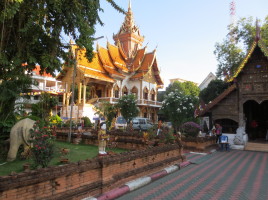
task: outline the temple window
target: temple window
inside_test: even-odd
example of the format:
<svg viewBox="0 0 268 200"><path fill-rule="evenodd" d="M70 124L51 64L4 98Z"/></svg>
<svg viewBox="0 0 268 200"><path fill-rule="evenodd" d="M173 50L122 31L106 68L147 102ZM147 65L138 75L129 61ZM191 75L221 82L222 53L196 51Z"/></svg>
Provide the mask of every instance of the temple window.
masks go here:
<svg viewBox="0 0 268 200"><path fill-rule="evenodd" d="M155 91L153 90L151 90L151 100L154 101L155 101Z"/></svg>
<svg viewBox="0 0 268 200"><path fill-rule="evenodd" d="M131 93L135 95L137 98L138 96L138 91L137 87L134 86L131 90Z"/></svg>
<svg viewBox="0 0 268 200"><path fill-rule="evenodd" d="M147 100L148 100L148 90L149 89L145 88L143 94L143 98Z"/></svg>
<svg viewBox="0 0 268 200"><path fill-rule="evenodd" d="M116 85L114 88L114 96L115 98L119 98L119 87Z"/></svg>
<svg viewBox="0 0 268 200"><path fill-rule="evenodd" d="M126 86L125 85L122 91L123 95L128 95L128 90Z"/></svg>

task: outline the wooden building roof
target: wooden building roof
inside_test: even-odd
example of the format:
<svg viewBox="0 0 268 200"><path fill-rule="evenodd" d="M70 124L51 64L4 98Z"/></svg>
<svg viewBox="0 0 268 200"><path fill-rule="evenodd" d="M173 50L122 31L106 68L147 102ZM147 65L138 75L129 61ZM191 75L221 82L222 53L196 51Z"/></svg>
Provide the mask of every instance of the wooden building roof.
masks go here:
<svg viewBox="0 0 268 200"><path fill-rule="evenodd" d="M198 116L202 116L208 112L216 105L226 97L233 91L236 89L236 85L234 84L233 84L224 91L217 97L214 100L203 107L198 109L196 114Z"/></svg>
<svg viewBox="0 0 268 200"><path fill-rule="evenodd" d="M266 57L268 58L268 50L266 46L265 46L261 40L255 40L253 43L246 56L243 60L234 74L228 81L228 82L232 82L240 73L248 62L249 58L253 55L252 54L256 48L258 46Z"/></svg>

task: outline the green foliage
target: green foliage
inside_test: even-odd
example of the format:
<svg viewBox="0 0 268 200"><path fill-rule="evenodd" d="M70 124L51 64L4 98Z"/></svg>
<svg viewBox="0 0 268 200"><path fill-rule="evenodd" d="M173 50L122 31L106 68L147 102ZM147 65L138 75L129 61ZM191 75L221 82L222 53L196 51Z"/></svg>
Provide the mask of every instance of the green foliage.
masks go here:
<svg viewBox="0 0 268 200"><path fill-rule="evenodd" d="M104 117L106 122L107 130L109 130L111 126L112 122L112 121L115 117L117 112L117 110L116 106L112 104L109 102L102 102L98 107L99 111L96 113L100 114L98 115Z"/></svg>
<svg viewBox="0 0 268 200"><path fill-rule="evenodd" d="M84 120L84 127L92 127L92 124L90 120L87 116L85 116L80 119Z"/></svg>
<svg viewBox="0 0 268 200"><path fill-rule="evenodd" d="M31 136L31 141L32 145L31 150L33 157L35 167L41 166L43 168L47 167L49 163L53 157L54 151L54 142L56 138L55 132L54 134L48 122L42 121L37 121L34 125L33 127L34 128L30 130Z"/></svg>
<svg viewBox="0 0 268 200"><path fill-rule="evenodd" d="M182 124L180 128L183 134L187 137L197 137L199 133L199 132L201 129L200 125L194 122L184 122L186 123Z"/></svg>
<svg viewBox="0 0 268 200"><path fill-rule="evenodd" d="M47 121L49 121L50 111L51 113L52 108L54 108L58 103L58 98L49 94L50 93L42 93L40 97L40 101L38 103L34 104L32 104L32 110L31 115L38 117Z"/></svg>
<svg viewBox="0 0 268 200"><path fill-rule="evenodd" d="M230 25L228 28L229 33L226 36L222 43L216 43L215 48L214 54L215 54L218 62L217 77L225 77L232 76L234 72L242 61L253 42L255 38L256 34L256 28L254 19L251 17L247 18L242 18L237 22L235 27ZM268 15L262 24L261 31L261 39L267 47L268 45ZM231 42L230 37L231 35L235 36L235 40Z"/></svg>
<svg viewBox="0 0 268 200"><path fill-rule="evenodd" d="M174 143L175 138L173 134L174 132L175 131L171 128L172 129L166 129L166 133L164 133L165 139L164 137L164 142L167 144Z"/></svg>
<svg viewBox="0 0 268 200"><path fill-rule="evenodd" d="M166 91L158 91L157 95L157 99L160 103L161 102L164 100L164 97L166 93Z"/></svg>
<svg viewBox="0 0 268 200"><path fill-rule="evenodd" d="M117 106L119 109L122 115L125 119L127 122L128 125L132 119L138 116L139 111L137 105L137 101L135 95L131 94L129 95L125 95L120 98L118 102Z"/></svg>
<svg viewBox="0 0 268 200"><path fill-rule="evenodd" d="M215 79L217 80L212 80L207 87L200 92L199 96L202 101L207 104L211 101L213 100L218 96L226 89L227 89L228 85L227 83L219 79Z"/></svg>
<svg viewBox="0 0 268 200"><path fill-rule="evenodd" d="M15 100L19 98L20 96L18 95L22 92L25 92L30 85L31 81L32 80L28 77L20 77L16 74L16 70L15 69L10 71L9 74L6 74L5 75L6 71L2 72L1 69L1 63L0 66L0 140L5 139L9 136L9 132L12 126L16 123L17 119L16 120L15 105ZM4 74L4 78L9 80L7 81L1 80L1 74Z"/></svg>
<svg viewBox="0 0 268 200"><path fill-rule="evenodd" d="M217 73L216 72L217 77L227 77L232 76L245 56L245 54L241 48L237 46L229 40L227 39L222 43L216 43L215 48L214 55L215 53L218 62L218 66Z"/></svg>
<svg viewBox="0 0 268 200"><path fill-rule="evenodd" d="M171 92L166 96L161 108L162 111L172 123L173 127L177 133L178 128L183 122L188 121L195 121L194 114L195 106L198 102L198 98L194 96L190 96L182 94L182 93L177 90L173 91L175 92Z"/></svg>
<svg viewBox="0 0 268 200"><path fill-rule="evenodd" d="M50 123L54 125L58 125L62 123L62 119L57 115L54 115L50 117L49 118Z"/></svg>
<svg viewBox="0 0 268 200"><path fill-rule="evenodd" d="M78 46L87 50L87 58L91 60L93 53L93 46L95 30L95 26L97 22L102 23L99 17L99 12L103 11L100 6L99 0L57 0L53 1L49 0L28 1L24 0L11 1L5 0L0 2L0 71L0 121L6 123L5 121L13 117L15 101L21 92L26 92L26 89L30 87L31 81L29 74L35 67L38 63L41 68L41 72L46 72L55 75L55 71L61 71L62 59L68 63L73 64L73 58L67 50L69 47L63 39L65 34L72 37ZM125 13L113 0L106 0L113 7L120 12ZM3 130L0 126L0 134ZM36 113L40 116L41 113Z"/></svg>
<svg viewBox="0 0 268 200"><path fill-rule="evenodd" d="M175 92L173 91L177 90L181 92L185 95L198 96L200 91L200 90L196 84L190 81L181 82L177 81L174 82L170 84L169 85L166 89L166 95L167 95L171 92Z"/></svg>
<svg viewBox="0 0 268 200"><path fill-rule="evenodd" d="M60 151L64 148L70 149L70 151L68 155L70 162L76 162L84 160L91 159L97 156L98 154L98 146L83 144L74 144L65 142L55 141L55 155L54 157L49 164L49 166L61 165L63 164L59 162L60 156ZM11 162L6 162L6 158L6 157L1 158L0 156L0 164L5 162L7 163L3 165L0 165L0 176L3 176L8 175L13 172L14 172L18 173L23 171L23 167L22 169L23 164L28 163L32 164L32 160L24 160L16 159L15 161ZM113 152L117 153L126 152L126 150L121 149L117 148L113 148Z"/></svg>
<svg viewBox="0 0 268 200"><path fill-rule="evenodd" d="M78 46L86 48L87 52L87 57L91 60L93 53L93 43L95 31L95 26L97 22L102 23L99 17L99 12L102 11L99 0L77 0L73 1L67 0L60 0L54 1L46 0L40 1L41 0L33 2L31 1L0 1L0 9L3 11L0 16L1 43L0 44L0 66L7 69L20 67L23 62L28 64L24 67L28 70L32 70L38 62L42 70L52 74L57 70L61 70L61 60L70 61L66 48L68 48L62 41L62 34L69 35L73 38ZM124 12L113 0L107 0L112 6L120 12Z"/></svg>
<svg viewBox="0 0 268 200"><path fill-rule="evenodd" d="M10 134L11 129L16 122L16 119L14 118L9 118L4 121L0 121L0 142L8 139Z"/></svg>

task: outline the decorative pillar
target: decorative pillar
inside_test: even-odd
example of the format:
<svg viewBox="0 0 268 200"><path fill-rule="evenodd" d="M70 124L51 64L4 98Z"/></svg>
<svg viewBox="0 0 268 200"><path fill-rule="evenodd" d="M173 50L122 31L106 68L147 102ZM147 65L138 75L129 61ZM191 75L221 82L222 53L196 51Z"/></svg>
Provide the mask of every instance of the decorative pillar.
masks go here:
<svg viewBox="0 0 268 200"><path fill-rule="evenodd" d="M82 88L82 84L80 81L78 91L78 104L81 104L81 92Z"/></svg>
<svg viewBox="0 0 268 200"><path fill-rule="evenodd" d="M83 90L83 107L85 105L86 101L86 84L87 86L86 81L84 81Z"/></svg>
<svg viewBox="0 0 268 200"><path fill-rule="evenodd" d="M65 89L64 93L63 94L63 106L67 105L66 104L66 96L67 88L66 83L64 83L65 87L64 89Z"/></svg>
<svg viewBox="0 0 268 200"><path fill-rule="evenodd" d="M114 98L114 85L116 84L113 84L111 90L111 97Z"/></svg>
<svg viewBox="0 0 268 200"><path fill-rule="evenodd" d="M140 82L140 98L138 98L142 100L143 98L143 90L142 79Z"/></svg>
<svg viewBox="0 0 268 200"><path fill-rule="evenodd" d="M70 86L69 82L67 82L66 85L66 95L67 93L66 100L66 106L69 106L70 94L69 90Z"/></svg>

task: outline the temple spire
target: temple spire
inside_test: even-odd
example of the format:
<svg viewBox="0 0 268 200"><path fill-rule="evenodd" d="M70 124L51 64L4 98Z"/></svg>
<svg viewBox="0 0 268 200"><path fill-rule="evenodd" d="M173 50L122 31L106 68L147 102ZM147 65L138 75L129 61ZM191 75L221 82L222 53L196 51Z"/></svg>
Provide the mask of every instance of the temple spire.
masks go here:
<svg viewBox="0 0 268 200"><path fill-rule="evenodd" d="M128 10L132 9L131 8L131 0L129 0Z"/></svg>
<svg viewBox="0 0 268 200"><path fill-rule="evenodd" d="M128 59L133 57L136 53L139 48L141 47L145 37L141 36L139 28L135 25L134 20L133 14L131 6L131 0L129 0L128 10L125 16L124 22L123 23L120 28L120 29L117 34L113 36L115 43L117 46L119 42L123 52L124 52Z"/></svg>

